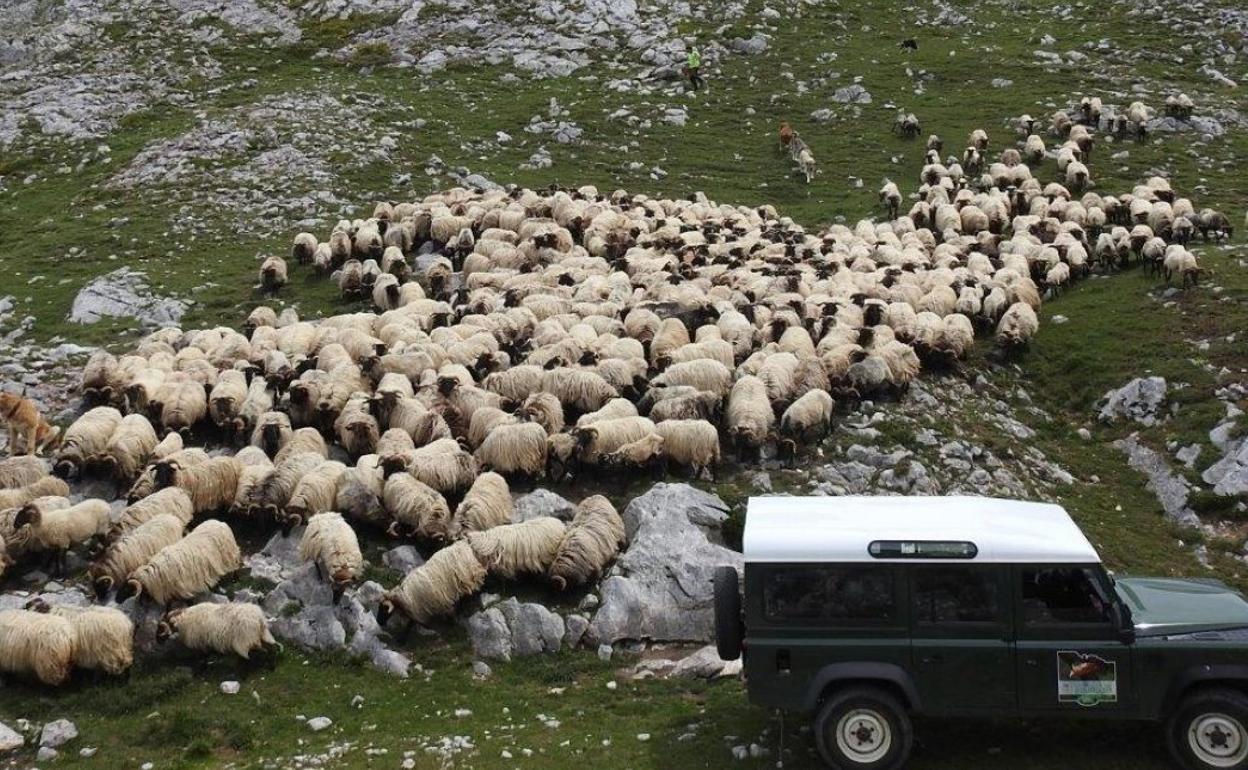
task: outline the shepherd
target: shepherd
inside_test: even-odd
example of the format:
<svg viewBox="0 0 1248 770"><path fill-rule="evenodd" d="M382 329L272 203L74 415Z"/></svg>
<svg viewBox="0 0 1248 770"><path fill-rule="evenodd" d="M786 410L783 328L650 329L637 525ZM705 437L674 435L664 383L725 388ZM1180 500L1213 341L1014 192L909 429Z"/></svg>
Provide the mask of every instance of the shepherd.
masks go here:
<svg viewBox="0 0 1248 770"><path fill-rule="evenodd" d="M686 68L689 79L695 91L699 90L704 82L700 75L701 57L696 47L690 47L687 57L687 61Z"/></svg>

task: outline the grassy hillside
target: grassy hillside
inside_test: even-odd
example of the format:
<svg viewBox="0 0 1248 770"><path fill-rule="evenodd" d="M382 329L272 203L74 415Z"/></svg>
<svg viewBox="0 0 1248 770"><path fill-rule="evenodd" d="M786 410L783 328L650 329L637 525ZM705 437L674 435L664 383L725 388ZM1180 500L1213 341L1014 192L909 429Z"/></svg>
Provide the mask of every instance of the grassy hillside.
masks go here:
<svg viewBox="0 0 1248 770"><path fill-rule="evenodd" d="M1039 3L957 3L971 22L962 26L915 26L930 8L884 0L791 4L775 19L756 0L730 29L689 21L680 30L706 44L763 30L771 37L763 54L725 56L707 68L708 90L688 95L678 83L634 79L645 68L622 52L594 51L591 65L566 78L513 77L511 67L454 65L432 75L386 65L388 50L367 47L343 60L321 54L348 46L359 32L392 23L391 16L303 21L303 41L275 49L234 33L166 51L154 31L119 18L96 45L126 49L147 64L167 56L171 66L210 56L221 74L182 83L187 98L158 100L97 142L21 139L0 153L0 293L15 297L17 317L34 317L33 338L126 348L140 332L126 321L74 326L65 320L75 294L88 280L123 265L146 271L155 292L194 301L183 326L237 325L260 298L255 287L259 255L285 252L300 229L324 235L338 217L369 212L376 200L411 198L454 183L444 170L461 166L499 182L530 186L594 184L666 197L700 191L717 201L770 205L811 228L880 214L875 192L886 177L914 192L924 149L889 132L897 107L912 112L956 154L972 128L984 127L998 150L1014 141L1011 119L1025 112L1042 119L1088 92L1120 105L1140 97L1157 108L1172 89L1191 93L1202 115L1216 114L1228 131L1206 143L1191 132L1099 145L1090 163L1098 192L1121 192L1162 171L1184 196L1227 212L1238 226L1248 205L1246 89L1220 86L1198 68L1217 24L1182 23L1183 9L1141 15L1127 2L1077 3L1067 15ZM51 767L182 767L653 768L815 767L812 740L802 721L749 706L738 682L632 681L628 655L604 664L585 651L497 666L491 679L474 681L463 633L451 628L405 646L425 671L401 682L354 664L289 652L273 672L220 662L186 668L164 661L143 666L126 682L78 684L56 693L21 685L0 690L0 720L74 718L82 734ZM1207 435L1227 411L1218 389L1248 379L1248 250L1239 231L1231 244L1197 249L1207 272L1198 288L1170 294L1163 278L1136 269L1082 281L1045 305L1041 331L1028 353L1007 363L980 349L971 364L989 380L986 393L1026 419L1036 438L1012 442L969 406L954 418L928 416L889 437L909 446L919 425L959 435L1019 461L1031 445L1074 475L1075 483L1050 490L1073 512L1113 569L1129 573L1208 574L1248 587L1243 561L1248 519L1229 502L1202 498L1208 530L1180 532L1163 519L1158 501L1111 443L1135 428L1096 424L1095 400L1134 377L1158 373L1171 382L1174 414L1139 437L1164 455L1195 442L1203 451L1193 471L1171 463L1191 480L1218 455ZM913 768L1166 768L1158 730L1148 726L922 723ZM198 152L135 185L118 184L129 170L182 154L182 141L200 131L212 137L239 131L246 141L231 153ZM327 282L300 271L277 300L312 315L350 310ZM819 158L819 175L807 186L776 147L776 124L791 121ZM549 116L552 98L585 133L570 145L524 131L533 115ZM832 92L857 80L873 95L870 105L835 104ZM751 487L731 474L713 487L737 507ZM1032 54L1039 49L1089 56L1082 65L1046 63ZM296 716L330 716L334 727L314 734ZM273 165L267 152L297 148L303 161ZM735 761L731 749L754 743L767 755ZM554 163L549 169L522 167L543 146ZM663 121L666 108L687 110L684 127ZM241 678L241 694L221 695L218 682ZM1219 66L1242 81L1244 55ZM0 762L28 768L35 759L25 752ZM1201 567L1192 546L1205 543L1211 566ZM920 50L906 54L896 44L916 36ZM1058 173L1051 159L1037 173L1047 182ZM778 491L799 488L775 473ZM93 758L76 757L84 745L99 748ZM809 115L831 107L826 125ZM627 92L607 86L628 79Z"/></svg>

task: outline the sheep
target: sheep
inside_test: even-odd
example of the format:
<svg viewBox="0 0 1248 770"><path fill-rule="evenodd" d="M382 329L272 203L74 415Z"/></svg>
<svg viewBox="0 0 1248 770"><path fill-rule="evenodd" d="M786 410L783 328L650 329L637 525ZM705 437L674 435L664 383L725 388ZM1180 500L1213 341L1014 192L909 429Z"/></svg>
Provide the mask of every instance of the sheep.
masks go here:
<svg viewBox="0 0 1248 770"><path fill-rule="evenodd" d="M821 436L826 434L831 425L834 403L830 395L822 390L815 389L808 392L793 402L784 412L780 421L781 433L793 439L807 440L813 436Z"/></svg>
<svg viewBox="0 0 1248 770"><path fill-rule="evenodd" d="M1027 345L1038 329L1038 318L1030 305L1022 302L1016 302L1006 310L997 326L996 335L997 344L1007 351L1016 349Z"/></svg>
<svg viewBox="0 0 1248 770"><path fill-rule="evenodd" d="M540 389L556 396L566 409L583 413L598 409L610 399L618 397L618 391L595 372L586 370L565 368L546 370L542 377Z"/></svg>
<svg viewBox="0 0 1248 770"><path fill-rule="evenodd" d="M581 462L590 465L596 464L601 456L612 452L655 431L654 423L646 417L624 417L604 420L578 427L572 431L577 441L577 454Z"/></svg>
<svg viewBox="0 0 1248 770"><path fill-rule="evenodd" d="M0 511L15 508L19 508L38 498L51 496L66 497L71 493L69 487L62 479L54 477L45 477L25 486L12 489L0 489Z"/></svg>
<svg viewBox="0 0 1248 770"><path fill-rule="evenodd" d="M107 404L113 401L116 394L116 385L119 377L118 362L115 356L105 350L96 350L88 359L84 366L80 378L79 391L87 404Z"/></svg>
<svg viewBox="0 0 1248 770"><path fill-rule="evenodd" d="M242 602L218 603L207 602L173 610L165 614L158 624L156 638L162 643L176 635L184 646L191 650L229 655L233 654L249 661L253 652L262 651L273 663L281 647L270 631L267 618L260 606Z"/></svg>
<svg viewBox="0 0 1248 770"><path fill-rule="evenodd" d="M540 575L545 573L553 563L565 533L566 525L556 517L542 516L519 523L502 525L483 531L467 533L465 539L472 552L491 574L504 579L513 580L525 575Z"/></svg>
<svg viewBox="0 0 1248 770"><path fill-rule="evenodd" d="M142 415L132 413L124 418L110 437L99 461L102 467L108 469L110 475L121 488L129 487L144 468L159 442L155 431L148 419Z"/></svg>
<svg viewBox="0 0 1248 770"><path fill-rule="evenodd" d="M391 458L383 458L383 467L387 475L404 469L421 481L444 495L455 494L470 487L477 474L478 466L473 455L464 451L453 439L440 439L427 445Z"/></svg>
<svg viewBox="0 0 1248 770"><path fill-rule="evenodd" d="M399 585L385 593L378 607L376 618L382 626L397 609L417 623L426 624L437 618L453 614L458 603L464 598L482 589L487 576L487 570L468 543L460 540L436 552L422 565L408 572Z"/></svg>
<svg viewBox="0 0 1248 770"><path fill-rule="evenodd" d="M706 472L713 472L720 459L721 452L718 432L715 425L703 419L669 419L655 424L655 431L663 440L663 451L667 459L690 468L695 475L701 475Z"/></svg>
<svg viewBox="0 0 1248 770"><path fill-rule="evenodd" d="M985 152L989 145L989 139L987 133L982 129L976 129L970 133L968 140L968 144L980 152Z"/></svg>
<svg viewBox="0 0 1248 770"><path fill-rule="evenodd" d="M216 426L232 434L237 425L236 421L250 390L243 371L229 370L222 373L213 387L209 396L208 403L209 416Z"/></svg>
<svg viewBox="0 0 1248 770"><path fill-rule="evenodd" d="M726 426L731 439L740 452L750 449L761 451L761 447L768 439L775 425L775 416L767 392L767 388L764 382L756 376L746 375L739 378L733 386L729 396L726 414Z"/></svg>
<svg viewBox="0 0 1248 770"><path fill-rule="evenodd" d="M332 511L336 502L338 482L347 469L344 464L334 461L323 461L298 479L294 489L284 507L285 516L283 528L287 535L293 527L306 522L310 522L313 516Z"/></svg>
<svg viewBox="0 0 1248 770"><path fill-rule="evenodd" d="M102 602L111 590L163 548L180 540L187 522L175 514L162 513L144 522L116 539L88 569L88 574L98 599ZM189 498L186 507L189 512Z"/></svg>
<svg viewBox="0 0 1248 770"><path fill-rule="evenodd" d="M887 180L879 192L881 203L885 208L889 219L892 220L897 218L902 199L901 194L896 184Z"/></svg>
<svg viewBox="0 0 1248 770"><path fill-rule="evenodd" d="M78 418L65 432L52 471L62 478L68 478L83 470L106 452L109 439L122 421L122 414L114 407L100 406L91 409Z"/></svg>
<svg viewBox="0 0 1248 770"><path fill-rule="evenodd" d="M363 575L364 563L356 533L340 514L335 512L323 512L310 518L299 544L299 555L302 560L314 562L322 579L330 581L333 587L335 603L346 587L359 579Z"/></svg>
<svg viewBox="0 0 1248 770"><path fill-rule="evenodd" d="M62 617L25 610L12 609L0 611L0 670L17 674L32 674L42 683L53 686L62 685L69 677L72 669L77 636L70 621Z"/></svg>
<svg viewBox="0 0 1248 770"><path fill-rule="evenodd" d="M665 421L695 419L708 420L714 422L718 422L722 399L715 393L689 388L689 392L662 399L650 408L648 415L657 425ZM655 389L660 391L673 389Z"/></svg>
<svg viewBox="0 0 1248 770"><path fill-rule="evenodd" d="M486 470L493 470L503 474L518 474L534 477L541 475L547 464L547 431L535 421L517 424L502 424L491 430L474 454L479 467Z"/></svg>
<svg viewBox="0 0 1248 770"><path fill-rule="evenodd" d="M513 503L506 479L497 473L487 471L478 476L454 512L451 528L451 537L458 538L469 532L481 531L510 522L513 514Z"/></svg>
<svg viewBox="0 0 1248 770"><path fill-rule="evenodd" d="M40 506L28 504L19 511L13 521L17 541L26 549L33 551L50 551L62 555L64 551L74 545L104 534L109 525L110 506L108 502L100 499L87 499L73 506L46 511L42 510Z"/></svg>
<svg viewBox="0 0 1248 770"><path fill-rule="evenodd" d="M554 434L562 431L565 425L563 409L560 401L555 395L544 391L540 391L529 394L524 399L516 413L520 419L536 423L542 426L548 434Z"/></svg>
<svg viewBox="0 0 1248 770"><path fill-rule="evenodd" d="M732 371L721 362L709 359L700 359L672 365L651 381L654 386L665 386L688 385L722 396L727 395L732 386Z"/></svg>
<svg viewBox="0 0 1248 770"><path fill-rule="evenodd" d="M326 461L321 454L314 452L299 452L279 458L270 472L253 487L246 501L246 511L251 516L263 515L276 520L290 502L296 490L309 475L315 474ZM343 470L330 469L323 478L318 477L305 487L305 495L299 502L296 513L301 515L325 507L327 502L333 502L337 496L334 487Z"/></svg>
<svg viewBox="0 0 1248 770"><path fill-rule="evenodd" d="M150 495L130 504L124 509L118 522L110 529L109 538L113 540L133 531L145 523L161 515L170 515L178 519L184 526L189 524L195 513L194 502L186 490L175 486L171 486L157 491Z"/></svg>
<svg viewBox="0 0 1248 770"><path fill-rule="evenodd" d="M323 459L328 456L328 448L320 432L313 428L301 428L292 432L290 440L285 443L273 458L274 464L280 464L289 458L299 454L309 453L318 455Z"/></svg>
<svg viewBox="0 0 1248 770"><path fill-rule="evenodd" d="M630 468L640 470L649 468L657 475L662 472L664 462L663 445L663 437L656 433L649 433L634 441L627 443L613 451L602 455L600 459L601 464L609 468Z"/></svg>
<svg viewBox="0 0 1248 770"><path fill-rule="evenodd" d="M172 600L185 600L214 587L221 578L241 568L241 554L230 527L220 521L210 519L199 525L184 538L162 549L145 564L134 571L118 591L116 599L119 604L133 596L147 596L159 604L166 604Z"/></svg>
<svg viewBox="0 0 1248 770"><path fill-rule="evenodd" d="M581 427L605 420L639 416L636 406L625 398L613 398L597 410L583 414L576 420L576 427Z"/></svg>
<svg viewBox="0 0 1248 770"><path fill-rule="evenodd" d="M0 490L8 490L22 487L33 483L48 475L47 467L42 459L34 456L24 455L0 460Z"/></svg>
<svg viewBox="0 0 1248 770"><path fill-rule="evenodd" d="M101 607L50 606L41 600L35 600L32 610L68 620L75 635L73 662L76 667L88 670L97 670L113 676L121 675L133 665L134 649L134 624L126 614L115 608Z"/></svg>
<svg viewBox="0 0 1248 770"><path fill-rule="evenodd" d="M266 412L259 417L251 434L250 445L262 448L271 459L289 442L293 432L289 417L285 413L275 412Z"/></svg>
<svg viewBox="0 0 1248 770"><path fill-rule="evenodd" d="M234 457L218 457L190 467L177 468L170 480L167 476L162 480L162 472L158 470L157 479L161 487L176 486L186 491L191 498L193 510L197 515L229 508L235 500L238 484L243 471L243 465Z"/></svg>
<svg viewBox="0 0 1248 770"><path fill-rule="evenodd" d="M797 155L797 164L800 172L804 175L805 179L808 184L812 181L817 169L817 164L814 156L808 148L803 148Z"/></svg>
<svg viewBox="0 0 1248 770"><path fill-rule="evenodd" d="M279 256L273 255L264 259L260 269L260 285L263 292L274 293L280 290L287 282L287 266L285 260Z"/></svg>
<svg viewBox="0 0 1248 770"><path fill-rule="evenodd" d="M447 540L451 521L450 509L443 495L408 473L397 473L386 479L383 492L383 502L385 510L393 519L388 529L388 534L395 538L401 535Z"/></svg>
<svg viewBox="0 0 1248 770"><path fill-rule="evenodd" d="M1189 280L1194 287L1202 270L1194 254L1181 246L1176 244L1167 248L1163 263L1167 284L1175 273L1180 274L1183 287L1187 288Z"/></svg>
<svg viewBox="0 0 1248 770"><path fill-rule="evenodd" d="M311 264L319 244L315 236L306 232L301 232L295 237L292 249L292 257L298 265L303 265Z"/></svg>
<svg viewBox="0 0 1248 770"><path fill-rule="evenodd" d="M377 526L386 526L387 522L382 515L384 509L382 501L384 479L378 456L370 455L359 458L355 467L347 469L339 479L334 508L349 518Z"/></svg>
<svg viewBox="0 0 1248 770"><path fill-rule="evenodd" d="M582 500L571 523L566 529L546 575L557 591L595 581L619 552L625 542L625 529L622 519L608 499L599 494Z"/></svg>

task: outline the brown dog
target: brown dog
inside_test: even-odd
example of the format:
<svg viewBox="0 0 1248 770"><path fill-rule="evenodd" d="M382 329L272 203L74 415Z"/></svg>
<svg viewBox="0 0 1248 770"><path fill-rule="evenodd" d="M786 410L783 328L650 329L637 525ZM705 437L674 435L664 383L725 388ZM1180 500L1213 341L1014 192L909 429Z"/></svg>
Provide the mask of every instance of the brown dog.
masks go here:
<svg viewBox="0 0 1248 770"><path fill-rule="evenodd" d="M786 122L781 122L779 129L779 138L781 149L788 148L795 134L791 126Z"/></svg>
<svg viewBox="0 0 1248 770"><path fill-rule="evenodd" d="M44 448L52 448L59 437L60 429L47 422L42 416L33 402L26 398L5 392L0 392L0 420L7 428L9 436L9 443L8 447L10 456L17 454L19 438L23 439L26 454L34 455Z"/></svg>

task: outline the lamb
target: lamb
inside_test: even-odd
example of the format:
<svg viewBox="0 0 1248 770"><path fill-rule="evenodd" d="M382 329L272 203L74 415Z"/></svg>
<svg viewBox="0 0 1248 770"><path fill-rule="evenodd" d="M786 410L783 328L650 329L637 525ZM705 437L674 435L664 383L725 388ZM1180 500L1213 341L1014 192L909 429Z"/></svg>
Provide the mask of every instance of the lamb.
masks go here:
<svg viewBox="0 0 1248 770"><path fill-rule="evenodd" d="M162 549L144 565L133 572L117 593L116 600L120 603L133 596L149 596L159 604L166 604L172 600L186 600L215 586L219 580L242 566L241 555L232 531L224 522L210 519L202 523L184 538Z"/></svg>
<svg viewBox="0 0 1248 770"><path fill-rule="evenodd" d="M501 424L492 429L474 453L479 468L493 470L503 474L520 474L532 477L539 477L545 469L547 458L547 431L535 421L516 424Z"/></svg>
<svg viewBox="0 0 1248 770"><path fill-rule="evenodd" d="M513 514L513 504L507 482L504 477L496 473L487 471L479 475L454 512L450 533L453 538L458 538L469 532L483 531L510 522Z"/></svg>
<svg viewBox="0 0 1248 770"><path fill-rule="evenodd" d="M62 479L54 477L44 477L33 483L14 489L6 489L0 490L0 511L21 507L37 498L54 496L59 497L67 497L70 493L69 487Z"/></svg>
<svg viewBox="0 0 1248 770"><path fill-rule="evenodd" d="M459 541L433 554L425 564L410 571L398 586L385 593L377 611L377 620L382 626L397 609L416 622L426 624L436 618L452 614L460 600L482 589L487 576L487 570L467 542Z"/></svg>
<svg viewBox="0 0 1248 770"><path fill-rule="evenodd" d="M563 522L553 517L541 516L520 523L503 525L479 532L471 532L466 535L467 543L481 564L485 565L490 574L504 579L513 580L527 574L537 575L544 574L551 566L557 554L566 529Z"/></svg>
<svg viewBox="0 0 1248 770"><path fill-rule="evenodd" d="M78 473L106 452L109 439L122 421L122 415L116 408L101 406L90 409L66 429L53 468L54 473L64 479Z"/></svg>
<svg viewBox="0 0 1248 770"><path fill-rule="evenodd" d="M718 431L714 424L703 419L669 419L655 424L655 431L663 440L663 451L667 459L690 468L695 475L712 472L720 459L721 452Z"/></svg>
<svg viewBox="0 0 1248 770"><path fill-rule="evenodd" d="M443 495L408 473L397 473L386 479L383 494L384 509L393 519L387 533L395 538L401 535L447 540L451 522L451 513Z"/></svg>
<svg viewBox="0 0 1248 770"><path fill-rule="evenodd" d="M808 440L812 437L821 437L830 429L834 405L834 401L826 391L815 389L808 392L796 400L786 409L781 418L780 425L781 432L792 439Z"/></svg>
<svg viewBox="0 0 1248 770"><path fill-rule="evenodd" d="M275 293L288 282L286 261L279 256L274 255L266 258L263 262L260 269L260 283L262 291L269 293Z"/></svg>
<svg viewBox="0 0 1248 770"><path fill-rule="evenodd" d="M138 568L149 561L157 552L181 539L187 522L175 514L161 513L142 523L116 539L90 567L88 573L98 599L102 602L111 590ZM186 498L186 512L190 511L189 498ZM171 490L181 493L175 487Z"/></svg>
<svg viewBox="0 0 1248 770"><path fill-rule="evenodd" d="M183 489L173 485L162 489L127 506L123 511L119 520L111 529L109 535L110 539L115 539L133 531L145 523L162 515L170 515L177 519L185 526L189 524L195 513L194 504L190 495Z"/></svg>
<svg viewBox="0 0 1248 770"><path fill-rule="evenodd" d="M47 469L42 459L31 455L23 455L0 460L0 490L6 490L18 488L31 484L48 475Z"/></svg>
<svg viewBox="0 0 1248 770"><path fill-rule="evenodd" d="M302 560L314 562L322 578L332 583L335 603L346 587L359 579L363 574L364 562L356 533L340 514L335 512L324 512L311 517L299 545L299 555Z"/></svg>
<svg viewBox="0 0 1248 770"><path fill-rule="evenodd" d="M282 647L271 634L264 612L258 605L241 602L221 604L206 602L168 612L161 620L157 629L157 641L166 641L176 634L184 646L192 650L236 655L249 660L252 653L262 651L273 661Z"/></svg>
<svg viewBox="0 0 1248 770"><path fill-rule="evenodd" d="M600 459L601 464L609 468L630 468L640 470L649 468L657 475L662 471L664 459L663 448L663 437L655 433L649 433L634 441L627 443L613 451L602 455Z"/></svg>
<svg viewBox="0 0 1248 770"><path fill-rule="evenodd" d="M547 573L548 578L555 588L562 591L571 586L579 586L597 579L604 571L606 567L618 554L625 541L625 529L622 519L608 499L599 494L583 500L578 506L576 514L564 533Z"/></svg>
<svg viewBox="0 0 1248 770"><path fill-rule="evenodd" d="M41 600L36 600L32 610L68 620L75 634L75 643L73 661L76 667L89 670L98 670L113 676L121 675L133 665L134 647L134 624L126 614L115 608L101 607L50 606Z"/></svg>
<svg viewBox="0 0 1248 770"><path fill-rule="evenodd" d="M689 388L689 392L660 400L651 407L648 416L658 425L665 421L697 419L718 422L722 399L717 394ZM655 389L660 391L674 389Z"/></svg>
<svg viewBox="0 0 1248 770"><path fill-rule="evenodd" d="M53 686L62 685L69 677L72 669L77 637L72 625L66 618L25 610L0 610L0 670L17 674L32 674L42 683Z"/></svg>

